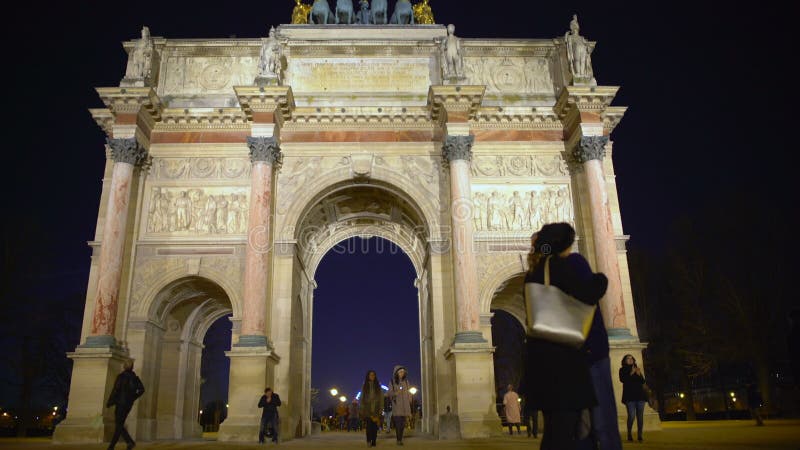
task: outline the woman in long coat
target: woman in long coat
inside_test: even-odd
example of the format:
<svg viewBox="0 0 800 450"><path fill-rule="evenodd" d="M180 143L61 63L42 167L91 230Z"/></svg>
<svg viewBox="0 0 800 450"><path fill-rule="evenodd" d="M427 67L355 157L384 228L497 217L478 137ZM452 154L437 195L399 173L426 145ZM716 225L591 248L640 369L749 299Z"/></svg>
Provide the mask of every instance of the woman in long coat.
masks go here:
<svg viewBox="0 0 800 450"><path fill-rule="evenodd" d="M405 367L400 365L394 367L392 380L390 390L386 393L392 400L392 416L393 426L395 427L397 443L399 445L403 445L403 435L406 424L407 418L412 416L412 396L409 390L410 387L407 378L407 371Z"/></svg>
<svg viewBox="0 0 800 450"><path fill-rule="evenodd" d="M545 419L541 450L574 450L578 442L577 432L583 410L595 406L597 402L592 382L588 360L580 349L528 336L525 369L526 398L532 409L542 410ZM525 283L544 283L544 264L549 257L550 283L583 303L596 305L605 293L608 281L604 274L593 274L587 262L580 254L570 253L576 233L570 224L565 223L545 224L532 238L532 251L530 255L530 271L526 274Z"/></svg>
<svg viewBox="0 0 800 450"><path fill-rule="evenodd" d="M361 392L361 399L359 413L360 418L366 423L366 435L368 446L375 447L376 443L378 426L383 408L383 393L375 371L369 370L366 375L364 383Z"/></svg>
<svg viewBox="0 0 800 450"><path fill-rule="evenodd" d="M508 384L507 391L503 398L504 411L509 429L509 433L513 436L513 426L516 426L518 434L520 434L521 410L521 406L520 399L516 392L513 389L513 385Z"/></svg>

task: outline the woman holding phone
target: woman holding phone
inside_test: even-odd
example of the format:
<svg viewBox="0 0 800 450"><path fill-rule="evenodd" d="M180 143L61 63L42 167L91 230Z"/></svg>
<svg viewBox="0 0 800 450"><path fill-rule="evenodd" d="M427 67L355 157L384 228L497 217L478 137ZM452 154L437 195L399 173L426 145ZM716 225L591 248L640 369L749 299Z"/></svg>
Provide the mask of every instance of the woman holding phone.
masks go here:
<svg viewBox="0 0 800 450"><path fill-rule="evenodd" d="M622 366L619 371L619 378L623 385L622 403L626 405L628 414L627 421L627 441L633 441L632 434L632 427L635 414L637 423L638 441L642 441L642 434L644 406L647 400L644 388L645 381L641 369L637 366L635 358L632 355L628 354L623 357Z"/></svg>

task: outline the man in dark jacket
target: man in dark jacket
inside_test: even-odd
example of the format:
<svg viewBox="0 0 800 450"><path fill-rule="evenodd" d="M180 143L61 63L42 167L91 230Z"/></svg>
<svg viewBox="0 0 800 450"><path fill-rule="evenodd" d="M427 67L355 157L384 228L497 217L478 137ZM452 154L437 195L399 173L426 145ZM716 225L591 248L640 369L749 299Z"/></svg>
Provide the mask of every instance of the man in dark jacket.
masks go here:
<svg viewBox="0 0 800 450"><path fill-rule="evenodd" d="M134 401L140 397L145 391L144 387L140 379L133 371L133 361L129 360L124 363L122 372L117 377L114 386L107 402L107 407L115 406L115 431L107 449L112 450L115 446L121 435L126 442L128 450L134 448L136 444L125 428L124 423L133 405Z"/></svg>
<svg viewBox="0 0 800 450"><path fill-rule="evenodd" d="M272 392L271 388L267 387L264 394L259 401L258 407L262 409L262 414L259 435L259 443L264 443L264 439L268 426L272 431L272 441L278 444L279 426L279 417L277 407L281 405L281 401L278 394Z"/></svg>

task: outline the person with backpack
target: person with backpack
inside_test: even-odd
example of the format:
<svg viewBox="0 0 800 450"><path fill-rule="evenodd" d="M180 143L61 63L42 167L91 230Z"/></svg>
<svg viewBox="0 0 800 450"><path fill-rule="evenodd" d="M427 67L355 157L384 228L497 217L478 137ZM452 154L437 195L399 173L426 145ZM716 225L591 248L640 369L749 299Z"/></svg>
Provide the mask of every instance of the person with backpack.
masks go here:
<svg viewBox="0 0 800 450"><path fill-rule="evenodd" d="M124 426L126 419L132 408L134 401L140 397L145 391L144 387L140 379L133 371L133 360L127 360L123 365L123 370L117 377L106 405L108 408L115 406L115 428L113 436L109 444L108 450L113 450L121 435L127 443L127 450L133 449L136 444Z"/></svg>

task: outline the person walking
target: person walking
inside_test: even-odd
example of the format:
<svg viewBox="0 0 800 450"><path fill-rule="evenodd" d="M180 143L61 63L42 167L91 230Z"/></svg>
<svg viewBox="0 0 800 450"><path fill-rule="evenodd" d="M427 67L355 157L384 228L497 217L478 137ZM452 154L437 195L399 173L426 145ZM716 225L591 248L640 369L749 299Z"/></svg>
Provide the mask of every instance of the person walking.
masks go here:
<svg viewBox="0 0 800 450"><path fill-rule="evenodd" d="M516 426L517 430L517 434L521 434L520 428L521 416L521 410L520 399L517 393L514 392L513 385L509 384L507 387L507 391L503 398L503 402L506 419L509 429L510 435L513 435L513 426Z"/></svg>
<svg viewBox="0 0 800 450"><path fill-rule="evenodd" d="M366 437L368 446L375 447L376 445L377 436L381 413L383 409L383 393L375 371L370 369L366 375L364 383L362 387L359 415L366 425Z"/></svg>
<svg viewBox="0 0 800 450"><path fill-rule="evenodd" d="M392 400L392 419L396 434L397 445L403 445L403 436L406 424L407 418L412 415L412 396L409 390L410 387L407 378L407 371L405 367L399 365L394 367L390 390L387 393Z"/></svg>
<svg viewBox="0 0 800 450"><path fill-rule="evenodd" d="M107 407L115 406L115 426L114 433L108 447L109 450L113 450L121 435L127 443L127 450L132 449L137 445L125 428L125 422L135 400L139 398L145 391L144 387L139 377L133 372L133 360L127 360L123 365L123 371L117 376L112 391L106 404Z"/></svg>
<svg viewBox="0 0 800 450"><path fill-rule="evenodd" d="M644 390L645 379L640 368L637 366L635 358L632 355L628 354L622 358L622 366L619 370L619 378L623 385L622 403L626 405L627 411L627 441L633 441L632 432L632 427L635 415L637 425L637 436L640 443L643 439L642 434L644 406L647 400L647 396Z"/></svg>
<svg viewBox="0 0 800 450"><path fill-rule="evenodd" d="M525 377L526 394L531 406L543 411L544 427L541 450L575 450L578 444L583 412L597 404L588 361L582 350L540 338L528 337L526 346ZM605 293L608 281L604 274L592 274L588 278L581 275L591 271L587 261L579 254L570 252L575 238L575 230L567 223L545 224L532 238L532 250L529 256L529 269L524 282L544 284L545 263L549 260L550 284L585 304L596 305Z"/></svg>
<svg viewBox="0 0 800 450"><path fill-rule="evenodd" d="M354 398L348 408L348 427L347 432L356 431L356 432L360 430L359 419L359 405L358 400Z"/></svg>
<svg viewBox="0 0 800 450"><path fill-rule="evenodd" d="M272 433L272 441L277 444L279 443L279 420L278 407L282 404L279 395L274 393L270 387L267 387L259 401L258 407L262 409L262 414L259 432L259 444L265 443L265 437L267 433L267 429L270 428Z"/></svg>
<svg viewBox="0 0 800 450"><path fill-rule="evenodd" d="M387 434L391 432L392 407L392 400L388 393L384 395L384 420Z"/></svg>

